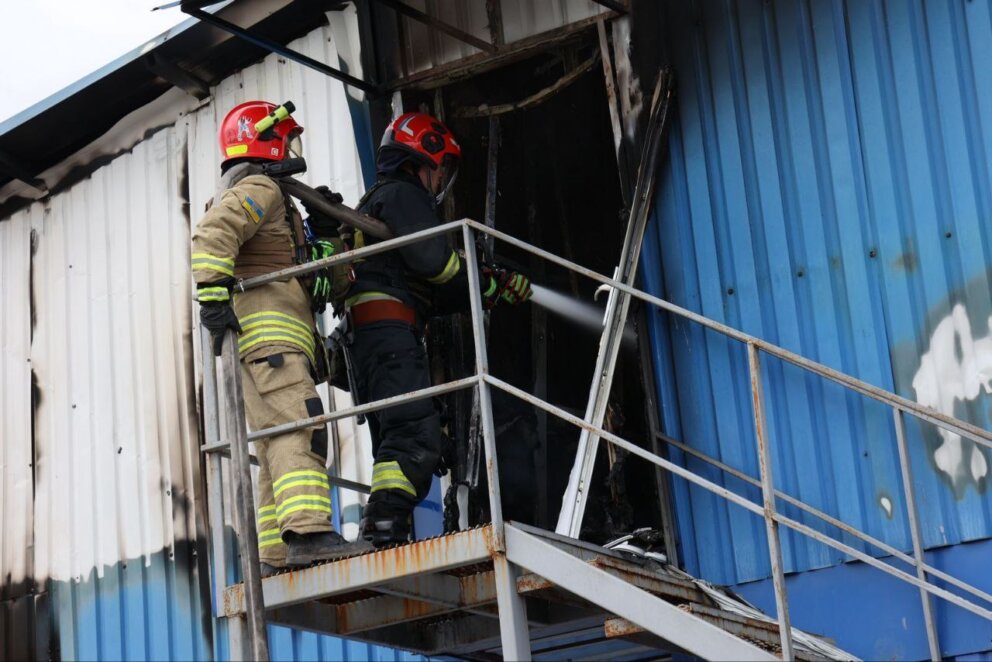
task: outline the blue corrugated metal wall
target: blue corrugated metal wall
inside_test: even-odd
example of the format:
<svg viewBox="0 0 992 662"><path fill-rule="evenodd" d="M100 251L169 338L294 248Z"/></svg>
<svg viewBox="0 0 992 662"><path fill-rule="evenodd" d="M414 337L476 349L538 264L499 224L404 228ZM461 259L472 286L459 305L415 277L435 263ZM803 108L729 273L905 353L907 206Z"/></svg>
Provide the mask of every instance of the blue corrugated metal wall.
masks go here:
<svg viewBox="0 0 992 662"><path fill-rule="evenodd" d="M678 79L678 109L655 216L645 242L642 274L646 287L679 304L871 382L988 428L992 425L992 308L990 276L992 191L992 20L989 3L945 0L925 2L726 1L668 2L665 32ZM892 422L888 410L768 359L765 374L777 487L902 548L909 547ZM693 446L757 476L744 348L690 324L653 315L651 320L666 428ZM950 544L992 536L992 514L988 494L988 456L967 442L910 421L909 440L927 547ZM679 481L675 488L681 541L688 570L729 585L769 576L762 521ZM837 564L844 556L789 535L785 538L786 569L796 571ZM692 460L686 463L758 500L758 493Z"/></svg>

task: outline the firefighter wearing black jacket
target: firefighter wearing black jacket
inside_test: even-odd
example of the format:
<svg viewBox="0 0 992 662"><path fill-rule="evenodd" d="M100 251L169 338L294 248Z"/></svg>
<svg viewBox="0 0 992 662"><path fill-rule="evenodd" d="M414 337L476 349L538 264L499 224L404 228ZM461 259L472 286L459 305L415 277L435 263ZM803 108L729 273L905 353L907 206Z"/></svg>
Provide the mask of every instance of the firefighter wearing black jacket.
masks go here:
<svg viewBox="0 0 992 662"><path fill-rule="evenodd" d="M359 401L369 402L430 387L429 363L421 339L424 319L441 311L431 305L438 300L468 302L468 282L463 261L443 235L370 257L354 266L354 280L345 303L355 335L350 348ZM384 221L397 237L441 225L436 208L454 179L462 151L449 130L437 119L422 113L406 113L392 122L385 132L377 156L378 183L364 196L358 210ZM360 525L364 538L379 547L408 540L412 509L428 493L441 450L440 420L430 398L391 407L369 418L374 460L371 494ZM532 296L528 279L520 273L484 268L481 278L483 300L489 308L499 302L521 304Z"/></svg>

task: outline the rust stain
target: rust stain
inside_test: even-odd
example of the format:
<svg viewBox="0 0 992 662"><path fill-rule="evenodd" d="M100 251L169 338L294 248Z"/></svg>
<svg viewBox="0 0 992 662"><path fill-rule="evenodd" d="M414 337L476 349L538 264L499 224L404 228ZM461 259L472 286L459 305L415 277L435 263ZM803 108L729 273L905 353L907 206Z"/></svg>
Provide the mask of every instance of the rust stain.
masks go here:
<svg viewBox="0 0 992 662"><path fill-rule="evenodd" d="M349 632L352 628L349 617L350 611L345 605L335 607L336 615L336 626L339 633Z"/></svg>
<svg viewBox="0 0 992 662"><path fill-rule="evenodd" d="M278 602L296 600L315 593L315 582L327 587L331 593L345 589L368 589L374 586L387 583L396 578L416 576L428 572L445 571L444 566L455 568L479 563L478 553L490 553L493 538L490 526L477 529L406 544L290 572L282 573L270 579L274 584ZM472 555L465 557L468 549L474 550Z"/></svg>
<svg viewBox="0 0 992 662"><path fill-rule="evenodd" d="M244 593L244 584L237 584L224 591L223 603L223 607L225 615L230 616L238 615L244 611L245 598Z"/></svg>
<svg viewBox="0 0 992 662"><path fill-rule="evenodd" d="M529 574L521 576L517 580L517 589L519 593L526 593L544 590L554 587L554 584L544 578L534 574Z"/></svg>
<svg viewBox="0 0 992 662"><path fill-rule="evenodd" d="M607 639L611 638L622 637L643 633L644 629L637 625L623 618L611 618L604 621L604 634Z"/></svg>
<svg viewBox="0 0 992 662"><path fill-rule="evenodd" d="M489 602L495 599L495 594L494 573L490 571L485 573L464 577L460 579L460 587L459 604L464 605L474 605Z"/></svg>

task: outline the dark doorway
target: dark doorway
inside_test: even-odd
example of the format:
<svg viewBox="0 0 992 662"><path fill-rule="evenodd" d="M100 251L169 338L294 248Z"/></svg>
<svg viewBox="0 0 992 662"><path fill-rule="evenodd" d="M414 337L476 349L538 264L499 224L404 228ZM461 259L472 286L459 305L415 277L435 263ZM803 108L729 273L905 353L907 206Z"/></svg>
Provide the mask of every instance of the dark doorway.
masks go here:
<svg viewBox="0 0 992 662"><path fill-rule="evenodd" d="M602 67L596 60L584 73L537 105L499 115L499 134L495 228L598 272L610 275L619 261L626 223ZM489 117L464 117L465 110L516 102L546 88L597 55L592 46L578 46L566 51L549 52L430 92L403 93L404 107L442 113L463 147L464 159L448 210L452 217L481 220L485 217L490 126ZM575 414L584 415L601 333L536 306L499 307L491 314L488 334L491 371L495 376ZM504 517L554 529L575 455L578 429L494 389L494 409ZM583 538L600 542L636 526L661 525L653 466L643 462L625 462L624 454L611 453L602 443L583 527ZM650 448L637 343L631 342L623 348L614 382L609 426L620 435ZM432 323L429 339L437 373L435 382L465 376L474 372L470 321L468 315ZM534 282L588 304L594 301L595 283L498 241L495 247L497 264L525 272ZM463 452L470 428L472 396L465 394L448 397L449 429ZM470 525L489 518L483 461L479 488L470 499Z"/></svg>

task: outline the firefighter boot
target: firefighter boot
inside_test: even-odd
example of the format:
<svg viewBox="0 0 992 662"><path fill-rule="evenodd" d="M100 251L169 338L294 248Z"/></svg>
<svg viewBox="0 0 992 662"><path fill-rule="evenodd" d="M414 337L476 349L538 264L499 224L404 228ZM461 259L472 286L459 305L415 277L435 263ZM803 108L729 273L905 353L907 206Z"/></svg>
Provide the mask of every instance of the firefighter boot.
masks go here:
<svg viewBox="0 0 992 662"><path fill-rule="evenodd" d="M370 500L365 507L360 526L360 536L377 548L408 543L411 531L411 512L407 509L400 509L383 501Z"/></svg>
<svg viewBox="0 0 992 662"><path fill-rule="evenodd" d="M299 534L289 531L284 534L288 547L286 562L287 566L304 566L320 561L330 561L371 551L371 545L361 538L353 542L349 542L337 532L333 531Z"/></svg>

